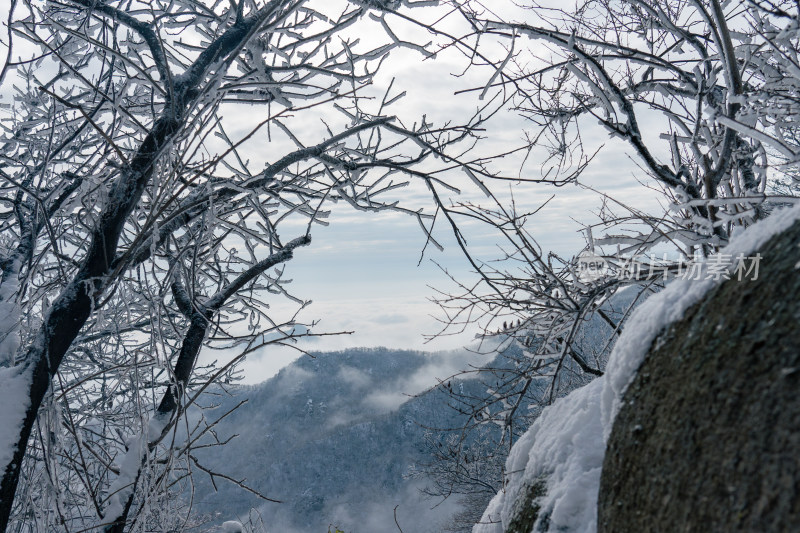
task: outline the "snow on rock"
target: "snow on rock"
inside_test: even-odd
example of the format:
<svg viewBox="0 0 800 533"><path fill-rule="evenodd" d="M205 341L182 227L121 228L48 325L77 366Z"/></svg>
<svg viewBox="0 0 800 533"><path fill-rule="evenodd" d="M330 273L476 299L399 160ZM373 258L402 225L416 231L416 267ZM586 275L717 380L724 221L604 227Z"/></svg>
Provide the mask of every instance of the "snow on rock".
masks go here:
<svg viewBox="0 0 800 533"><path fill-rule="evenodd" d="M12 460L16 449L16 443L28 408L30 404L29 393L31 381L31 373L22 371L18 366L10 368L0 368L0 470L4 469Z"/></svg>
<svg viewBox="0 0 800 533"><path fill-rule="evenodd" d="M539 417L512 449L506 463L507 481L505 489L493 498L480 521L473 529L473 533L505 533L518 512L518 502L524 499L531 486L544 479L546 493L535 500L540 509L535 524L522 533L554 531L576 533L597 531L597 498L605 447L624 393L644 359L654 339L665 326L682 318L687 309L702 299L708 291L723 281L712 279L699 280L685 279L674 280L662 291L650 297L633 312L611 354L604 375L544 409ZM735 236L721 254L735 258L740 254L748 255L755 252L773 236L789 228L800 216L800 206L779 211Z"/></svg>
<svg viewBox="0 0 800 533"><path fill-rule="evenodd" d="M608 439L617 413L623 393L634 377L656 335L667 325L682 318L687 309L701 300L708 291L724 280L704 279L703 280L681 279L675 280L659 293L649 298L632 314L609 359L604 376L605 386L602 395L602 405L604 432L604 443ZM741 254L746 256L754 252L762 246L773 236L789 228L796 220L800 219L800 207L777 211L767 219L754 225L735 236L727 247L719 252L727 257L735 258Z"/></svg>
<svg viewBox="0 0 800 533"><path fill-rule="evenodd" d="M503 533L515 514L515 507L524 490L544 476L546 480L545 494L540 501L539 522L548 520L553 531L590 532L596 530L596 500L603 457L603 446L597 444L602 434L600 410L600 395L603 380L598 379L557 401L545 410L513 448L507 460L508 483L505 492L497 495L490 503L480 523L473 528L473 533Z"/></svg>

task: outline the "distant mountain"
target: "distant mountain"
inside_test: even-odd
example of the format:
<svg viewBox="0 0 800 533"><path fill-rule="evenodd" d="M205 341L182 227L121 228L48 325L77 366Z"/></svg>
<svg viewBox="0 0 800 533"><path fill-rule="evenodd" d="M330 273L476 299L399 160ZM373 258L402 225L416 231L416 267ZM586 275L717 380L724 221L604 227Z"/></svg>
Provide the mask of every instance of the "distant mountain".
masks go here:
<svg viewBox="0 0 800 533"><path fill-rule="evenodd" d="M451 427L460 423L458 413L446 407L447 396L435 390L412 398L403 393L420 387L413 377L447 367L445 359L457 356L453 354L433 354L377 348L315 354L315 358L304 357L279 372L275 377L259 385L233 388L228 394L217 396L218 405L204 415L213 420L246 398L247 402L214 427L220 441L239 434L225 446L196 450L195 455L202 465L237 479L246 478L246 484L282 504L269 503L224 480L216 479L216 493L207 475L196 473L194 503L196 513L214 516L214 523L247 517L250 508L257 508L268 532L327 532L330 524L350 533L374 533L398 531L394 521L394 507L404 531L437 532L458 508L452 501L431 510L437 501L424 500L417 489L419 482L405 477L413 464L428 459L424 427Z"/></svg>
<svg viewBox="0 0 800 533"><path fill-rule="evenodd" d="M393 510L405 533L438 533L461 510L457 501L424 500L418 489L426 482L407 477L413 466L431 460L428 428L457 428L463 426L466 417L448 406L453 399L441 389L419 393L435 383L434 377L443 379L479 360L465 351L432 353L374 348L315 354L313 358L305 356L280 371L274 378L255 386L233 386L209 396L210 407L201 411L208 420L218 419L241 402L247 401L213 427L218 440L223 442L238 434L224 446L194 449L193 454L202 466L244 482L248 486L280 503L270 503L221 478L215 478L216 491L208 476L195 469L193 503L195 515L207 518L206 528L230 520L246 521L255 516L269 533L326 533L331 525L349 533L398 533ZM451 388L466 397L482 398L489 388L497 390L491 379L505 380L503 369L511 370L521 356L520 348L513 345L492 359L486 356L480 361L500 371L480 379L451 380ZM581 325L574 347L588 360L603 361L607 355L610 326L595 314ZM613 320L621 320L621 310L636 301L635 291L624 291L602 307ZM543 379L535 381L527 391L533 398L543 393L549 382ZM529 423L539 410L522 406ZM500 429L491 423L484 427L482 438ZM576 386L588 378L577 376Z"/></svg>

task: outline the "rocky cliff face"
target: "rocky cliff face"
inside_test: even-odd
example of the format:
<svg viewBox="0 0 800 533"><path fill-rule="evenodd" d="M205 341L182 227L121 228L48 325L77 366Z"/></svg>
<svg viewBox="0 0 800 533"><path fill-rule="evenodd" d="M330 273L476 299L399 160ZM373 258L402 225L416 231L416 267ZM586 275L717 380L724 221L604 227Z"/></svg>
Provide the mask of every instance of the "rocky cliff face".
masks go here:
<svg viewBox="0 0 800 533"><path fill-rule="evenodd" d="M762 246L758 280L730 280L720 285L659 336L626 393L608 442L599 491L598 530L607 532L680 531L712 532L753 531L763 532L800 531L800 221Z"/></svg>

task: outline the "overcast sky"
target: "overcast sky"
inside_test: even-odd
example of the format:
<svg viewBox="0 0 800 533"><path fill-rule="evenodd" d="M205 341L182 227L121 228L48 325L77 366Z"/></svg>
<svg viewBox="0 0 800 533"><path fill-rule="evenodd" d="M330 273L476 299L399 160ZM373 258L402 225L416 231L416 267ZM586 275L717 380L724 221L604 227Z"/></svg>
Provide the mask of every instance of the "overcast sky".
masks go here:
<svg viewBox="0 0 800 533"><path fill-rule="evenodd" d="M294 296L314 302L299 317L306 321L319 320L313 332L353 331L347 335L322 337L301 342L299 346L309 351L338 350L353 347L381 346L412 349L439 350L460 348L471 341L479 329L473 326L461 334L429 339L441 329L442 311L430 300L436 293L431 287L446 291L454 287L435 262L463 281L473 275L448 230L441 223L435 234L444 246L444 252L425 244L425 236L414 218L397 213L378 214L357 212L345 207L334 209L329 227L316 227L312 232L312 246L298 250L286 268ZM452 54L440 54L435 61L423 61L419 54L407 51L394 51L376 80L376 87L386 86L393 77L395 89L408 92L394 112L413 121L424 115L435 123L462 119L485 102L478 101L477 92L456 94L460 90L485 84L492 71L469 71L466 76L455 76L464 72L464 59ZM518 205L534 209L555 195L528 224L543 249L569 257L578 254L585 244L581 224L597 222L596 214L601 202L598 195L574 185L558 188L546 185L502 182L494 186L506 196L511 189ZM643 178L619 142L612 141L601 127L587 124L583 134L588 152L605 145L580 181L641 209L655 204L655 195L647 193L636 177ZM530 126L513 112L499 113L489 125L485 140L475 148L482 154L501 153L523 144L524 130ZM270 346L250 356L244 364L245 382L259 382L298 356L295 351ZM495 168L510 176L539 177L543 171L541 153L533 153L522 166L522 157L499 160ZM488 229L470 225L466 234L471 248L485 259L496 257L497 235ZM406 206L434 211L426 188L414 183L396 196ZM463 190L462 196L450 195L451 200L475 199L481 196L460 172L451 177ZM314 139L317 123L306 118L294 125L296 135ZM246 113L236 117L242 132L247 131L248 117ZM248 155L257 160L261 155L256 149ZM402 29L392 28L404 39Z"/></svg>
<svg viewBox="0 0 800 533"><path fill-rule="evenodd" d="M302 315L306 320L320 320L315 332L354 331L348 335L324 337L303 342L300 346L309 350L333 350L369 346L431 350L453 349L462 347L473 339L478 329L473 327L458 335L449 335L430 340L429 336L440 331L444 314L430 299L436 295L434 288L446 291L455 287L437 264L459 279L467 280L475 276L444 225L435 235L444 246L444 252L425 244L425 236L414 218L397 213L375 214L356 212L345 208L335 210L328 227L314 229L312 246L298 250L287 268L295 296L313 301ZM529 220L529 227L544 250L570 257L579 253L585 244L582 224L596 222L601 200L596 194L577 186L555 187L545 185L516 183L512 185L517 203L535 207L553 197L542 210ZM640 209L655 205L655 198L636 179L638 170L620 145L611 142L603 131L596 128L594 144L606 144L584 176L582 182ZM256 382L267 378L297 356L286 349L266 348L250 356L244 365L246 382ZM473 226L466 235L470 246L485 258L496 256L498 237L487 228ZM484 149L501 151L507 140L489 138ZM523 125L511 115L504 119L521 129L508 132L521 138ZM540 172L533 160L527 167L529 172ZM418 201L424 201L419 191L411 191ZM509 188L507 182L498 187Z"/></svg>
<svg viewBox="0 0 800 533"><path fill-rule="evenodd" d="M433 287L446 291L454 287L434 261L459 279L468 279L472 274L447 228L440 224L434 235L445 247L443 252L425 244L425 236L414 218L397 213L375 214L356 212L344 206L333 210L330 227L314 227L312 246L297 250L286 271L293 280L292 293L300 299L313 301L299 317L305 321L319 320L314 332L354 331L351 335L327 336L306 341L299 346L308 350L334 350L363 346L437 350L458 348L471 341L478 329L472 328L459 335L441 337L426 343L426 338L441 329L442 312L430 300L435 294ZM484 85L492 70L474 70L460 77L466 64L457 54L440 54L435 61L423 61L419 53L395 50L376 79L376 91L384 87L395 77L394 87L407 93L394 112L408 120L418 120L424 115L438 125L448 120L461 120L485 102L478 101L476 92L456 94L459 90ZM580 224L595 222L600 201L597 195L575 186L556 188L550 186L503 182L492 187L507 195L511 189L519 206L534 208L556 195L528 224L542 248L567 256L576 255L584 245ZM619 144L614 144L600 127L589 127L583 134L589 150L606 145L582 178L582 182L641 208L654 204L655 195L648 194L633 176L640 174ZM483 154L499 153L522 144L527 123L510 111L496 116L476 150ZM247 383L266 379L298 355L292 350L268 348L250 355L244 366ZM533 153L522 167L520 157L497 161L495 168L508 176L537 177L543 172L540 154ZM488 229L470 225L466 234L471 249L487 260L495 255L497 236ZM230 110L229 132L233 138L247 133L255 121L263 120L263 112L246 107ZM395 194L408 208L434 210L426 188L415 184ZM260 138L247 155L256 167L281 152L281 139L276 134L268 144ZM304 117L292 125L295 134L317 143L322 121L330 122L332 116ZM456 172L451 179L464 190L463 196L449 195L453 201L480 197L462 174ZM403 39L428 39L399 26L392 29ZM376 26L368 31L358 26L359 36L369 41ZM206 352L205 358L217 356Z"/></svg>

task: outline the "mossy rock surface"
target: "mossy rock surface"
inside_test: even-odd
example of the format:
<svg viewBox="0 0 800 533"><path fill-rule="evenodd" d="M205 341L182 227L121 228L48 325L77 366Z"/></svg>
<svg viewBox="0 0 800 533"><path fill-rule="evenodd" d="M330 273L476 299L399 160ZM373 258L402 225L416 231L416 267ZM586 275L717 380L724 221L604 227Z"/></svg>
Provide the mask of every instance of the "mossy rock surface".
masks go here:
<svg viewBox="0 0 800 533"><path fill-rule="evenodd" d="M720 285L658 337L628 390L608 443L599 491L598 526L599 532L800 532L800 222L762 246L758 280L729 280Z"/></svg>
<svg viewBox="0 0 800 533"><path fill-rule="evenodd" d="M546 482L545 478L540 478L528 485L523 489L524 497L516 501L512 519L506 529L505 533L531 533L539 516L541 508L538 502L540 498L544 496L546 492Z"/></svg>

